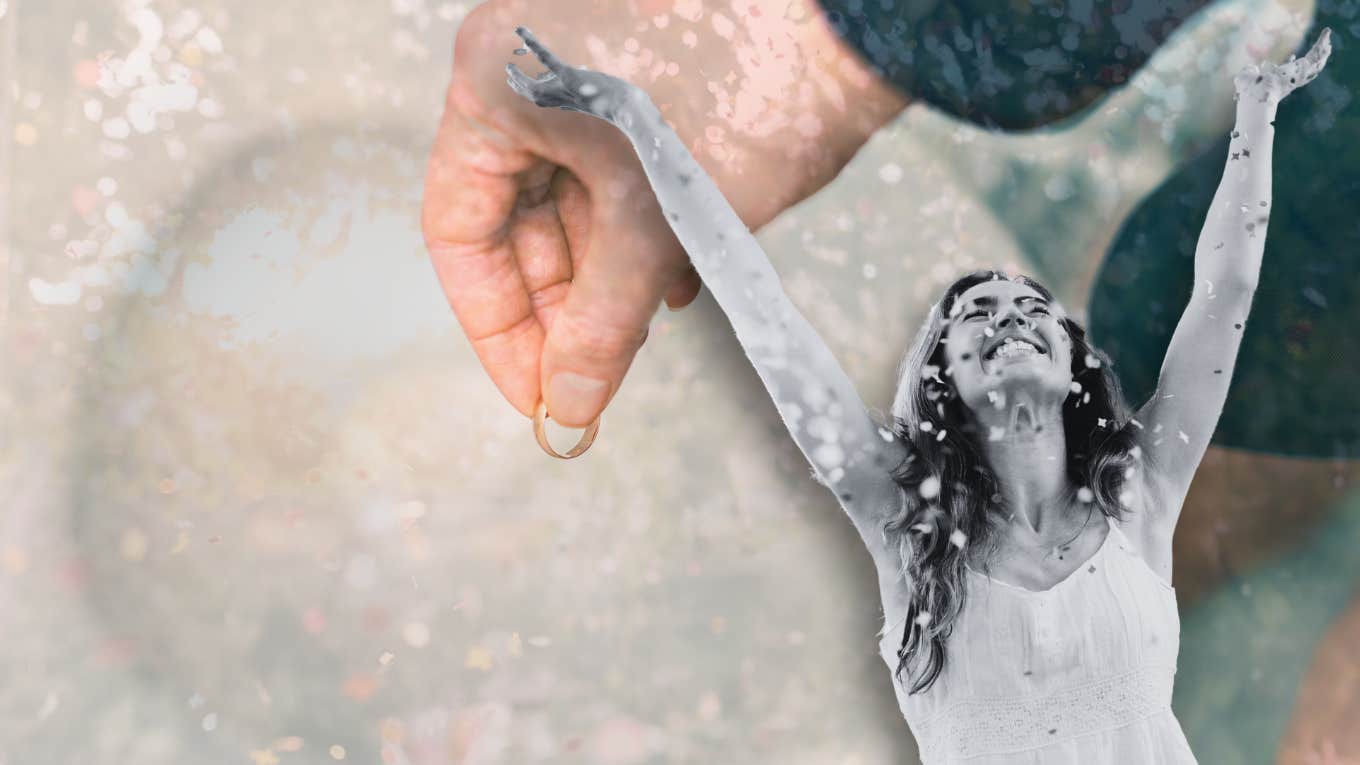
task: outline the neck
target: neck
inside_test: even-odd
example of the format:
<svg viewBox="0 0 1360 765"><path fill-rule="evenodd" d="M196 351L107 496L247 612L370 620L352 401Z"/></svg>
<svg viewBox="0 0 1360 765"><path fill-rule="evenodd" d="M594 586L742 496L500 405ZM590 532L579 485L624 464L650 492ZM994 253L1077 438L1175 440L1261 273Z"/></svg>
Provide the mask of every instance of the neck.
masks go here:
<svg viewBox="0 0 1360 765"><path fill-rule="evenodd" d="M1012 514L1012 528L1036 536L1045 536L1065 526L1064 517L1071 505L1073 488L1066 472L1067 453L1062 413L1062 401L1040 399L1022 391L1011 393L1008 398L997 398L996 405L983 407L976 415L981 426L980 439L985 456L998 481L1003 501Z"/></svg>

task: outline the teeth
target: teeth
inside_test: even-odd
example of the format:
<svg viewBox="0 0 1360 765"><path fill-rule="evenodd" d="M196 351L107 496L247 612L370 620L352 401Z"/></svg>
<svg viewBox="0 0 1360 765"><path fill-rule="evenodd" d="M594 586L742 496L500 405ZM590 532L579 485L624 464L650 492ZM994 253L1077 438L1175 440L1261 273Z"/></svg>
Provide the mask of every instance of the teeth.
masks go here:
<svg viewBox="0 0 1360 765"><path fill-rule="evenodd" d="M993 351L993 357L1008 357L1025 353L1037 353L1037 347L1027 341L1021 340L1014 340L1003 344Z"/></svg>

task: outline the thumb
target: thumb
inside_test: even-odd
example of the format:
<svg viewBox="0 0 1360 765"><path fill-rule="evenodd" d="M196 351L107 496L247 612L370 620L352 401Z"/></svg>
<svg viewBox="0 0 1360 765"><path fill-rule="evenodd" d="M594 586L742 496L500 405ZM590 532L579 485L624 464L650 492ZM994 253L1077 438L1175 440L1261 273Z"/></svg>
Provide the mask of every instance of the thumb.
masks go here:
<svg viewBox="0 0 1360 765"><path fill-rule="evenodd" d="M653 202L640 210L637 197L616 207L608 203L594 205L587 251L577 260L571 286L545 337L540 373L547 410L552 419L568 427L586 427L598 417L618 389L645 337L650 321L675 275L670 263L683 253Z"/></svg>

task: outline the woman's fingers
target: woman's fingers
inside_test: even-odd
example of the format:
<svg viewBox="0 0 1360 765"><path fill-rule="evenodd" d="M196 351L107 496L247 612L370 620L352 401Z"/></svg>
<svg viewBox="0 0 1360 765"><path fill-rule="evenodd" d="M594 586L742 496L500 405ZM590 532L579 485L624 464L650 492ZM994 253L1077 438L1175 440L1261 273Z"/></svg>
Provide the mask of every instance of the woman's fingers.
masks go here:
<svg viewBox="0 0 1360 765"><path fill-rule="evenodd" d="M525 44L550 71L560 76L567 67L550 51L538 41L536 37L526 27L520 26L515 31Z"/></svg>

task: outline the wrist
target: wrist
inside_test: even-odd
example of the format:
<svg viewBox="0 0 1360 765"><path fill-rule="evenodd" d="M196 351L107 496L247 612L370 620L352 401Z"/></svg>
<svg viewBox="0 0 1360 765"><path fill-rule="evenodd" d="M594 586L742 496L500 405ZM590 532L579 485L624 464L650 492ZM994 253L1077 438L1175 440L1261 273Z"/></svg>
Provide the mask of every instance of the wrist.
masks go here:
<svg viewBox="0 0 1360 765"><path fill-rule="evenodd" d="M660 77L634 69L629 79L647 90L656 107L719 186L743 221L754 229L829 183L873 133L901 112L909 101L865 63L858 53L836 33L817 0L763 0L759 14L737 18L695 13L693 19L673 12L667 25L639 35L642 50L650 48L669 65Z"/></svg>

